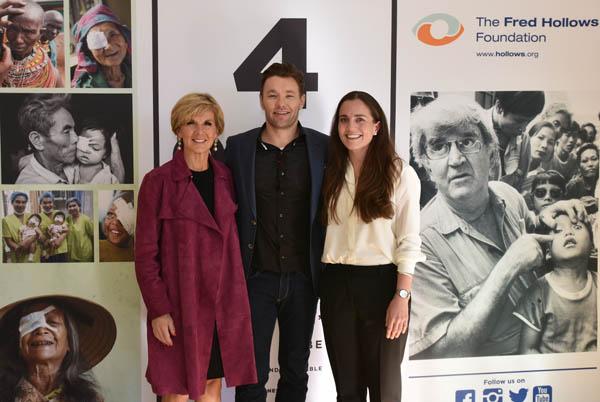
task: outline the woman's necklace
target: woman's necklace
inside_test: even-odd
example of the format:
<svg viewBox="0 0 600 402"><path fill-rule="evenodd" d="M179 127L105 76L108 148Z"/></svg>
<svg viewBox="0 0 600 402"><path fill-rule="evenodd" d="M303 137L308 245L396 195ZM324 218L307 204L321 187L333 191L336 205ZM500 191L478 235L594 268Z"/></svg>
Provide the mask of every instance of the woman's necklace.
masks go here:
<svg viewBox="0 0 600 402"><path fill-rule="evenodd" d="M34 87L43 87L50 80L49 71L46 67L48 60L45 56L39 44L34 45L32 54L20 60L13 60L13 64L8 73L5 84L10 87L16 87L21 88L25 87L29 88Z"/></svg>

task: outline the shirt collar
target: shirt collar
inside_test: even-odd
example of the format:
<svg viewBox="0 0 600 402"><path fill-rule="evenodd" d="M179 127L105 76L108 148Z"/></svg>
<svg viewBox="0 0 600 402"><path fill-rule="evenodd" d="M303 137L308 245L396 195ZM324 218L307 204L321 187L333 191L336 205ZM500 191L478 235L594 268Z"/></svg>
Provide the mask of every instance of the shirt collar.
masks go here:
<svg viewBox="0 0 600 402"><path fill-rule="evenodd" d="M31 167L37 175L41 176L45 181L49 183L64 184L73 184L75 170L74 166L70 165L63 165L63 171L68 179L66 180L55 174L54 172L50 171L40 164L35 157L35 155L33 155L30 163Z"/></svg>
<svg viewBox="0 0 600 402"><path fill-rule="evenodd" d="M355 183L355 176L353 167L350 161L348 159L346 163L345 180L348 186L354 187Z"/></svg>
<svg viewBox="0 0 600 402"><path fill-rule="evenodd" d="M282 150L277 147L271 144L262 141L261 134L266 128L266 123L264 123L261 128L257 137L257 151ZM306 135L303 127L299 121L298 123L299 135L283 148L283 151L293 147L297 144L306 142Z"/></svg>
<svg viewBox="0 0 600 402"><path fill-rule="evenodd" d="M462 218L453 211L444 199L442 195L438 193L432 206L431 210L435 211L436 217L434 225L442 234L447 235L459 229L465 232L467 227L471 227L471 224ZM503 212L506 206L506 201L488 185L489 192L493 210L496 215Z"/></svg>

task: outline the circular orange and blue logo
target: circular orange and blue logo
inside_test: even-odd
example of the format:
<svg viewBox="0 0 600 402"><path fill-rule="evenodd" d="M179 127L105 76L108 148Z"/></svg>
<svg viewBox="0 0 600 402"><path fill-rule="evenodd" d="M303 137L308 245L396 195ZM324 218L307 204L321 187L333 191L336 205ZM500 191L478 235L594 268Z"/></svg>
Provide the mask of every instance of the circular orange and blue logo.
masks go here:
<svg viewBox="0 0 600 402"><path fill-rule="evenodd" d="M444 13L435 13L423 18L414 26L412 31L416 35L417 39L426 44L432 46L442 46L451 43L459 38L464 33L464 26L454 17ZM447 24L448 30L442 37L434 37L432 33L432 27L434 23L441 20Z"/></svg>

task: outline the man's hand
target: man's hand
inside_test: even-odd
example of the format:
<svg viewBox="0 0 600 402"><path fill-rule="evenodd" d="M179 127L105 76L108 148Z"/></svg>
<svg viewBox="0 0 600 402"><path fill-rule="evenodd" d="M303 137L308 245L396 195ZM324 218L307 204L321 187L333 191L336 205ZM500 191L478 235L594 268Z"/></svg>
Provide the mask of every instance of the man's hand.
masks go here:
<svg viewBox="0 0 600 402"><path fill-rule="evenodd" d="M584 204L578 199L573 199L569 200L564 200L558 201L546 207L540 212L539 217L540 221L553 230L556 226L556 222L555 218L560 214L564 214L568 215L572 223L575 223L581 221L585 222L587 219L587 215Z"/></svg>
<svg viewBox="0 0 600 402"><path fill-rule="evenodd" d="M529 234L524 234L512 243L502 258L508 260L511 266L515 266L519 274L527 272L541 265L544 260L544 254L542 244L551 243L554 237L553 235Z"/></svg>

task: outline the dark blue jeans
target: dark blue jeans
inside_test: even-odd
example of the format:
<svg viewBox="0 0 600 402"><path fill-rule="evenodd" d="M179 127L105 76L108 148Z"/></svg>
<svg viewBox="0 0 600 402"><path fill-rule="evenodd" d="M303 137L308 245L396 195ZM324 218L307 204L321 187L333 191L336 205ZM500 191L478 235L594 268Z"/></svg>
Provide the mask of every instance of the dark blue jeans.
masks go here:
<svg viewBox="0 0 600 402"><path fill-rule="evenodd" d="M270 350L276 319L279 324L279 356L280 376L275 402L305 402L308 379L307 373L310 343L313 331L317 300L310 278L301 273L276 273L260 271L251 275L247 281L252 318L255 355L258 378L258 384L241 386L236 388L235 402L265 402L267 395L265 387L269 374Z"/></svg>

